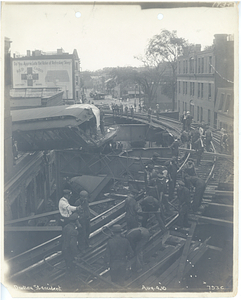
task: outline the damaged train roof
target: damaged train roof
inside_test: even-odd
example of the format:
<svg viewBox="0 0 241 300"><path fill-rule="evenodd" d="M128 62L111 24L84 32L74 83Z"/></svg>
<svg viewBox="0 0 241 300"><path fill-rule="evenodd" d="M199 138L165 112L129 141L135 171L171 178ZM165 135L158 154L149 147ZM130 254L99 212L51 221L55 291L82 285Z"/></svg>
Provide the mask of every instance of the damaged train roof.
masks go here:
<svg viewBox="0 0 241 300"><path fill-rule="evenodd" d="M100 111L96 106L88 104L76 104L78 105L64 106L65 105L58 106L20 110L12 111L13 137L18 143L18 149L21 151L35 151L57 149L62 149L86 147L98 147L104 143L108 139L112 137L113 133L104 139L102 138L98 138L96 134L100 124Z"/></svg>

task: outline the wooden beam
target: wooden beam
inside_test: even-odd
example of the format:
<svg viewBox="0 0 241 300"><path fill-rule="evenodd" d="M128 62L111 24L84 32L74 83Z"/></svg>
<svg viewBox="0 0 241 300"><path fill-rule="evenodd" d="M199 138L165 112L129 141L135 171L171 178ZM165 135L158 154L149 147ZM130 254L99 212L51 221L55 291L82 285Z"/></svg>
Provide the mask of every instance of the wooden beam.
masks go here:
<svg viewBox="0 0 241 300"><path fill-rule="evenodd" d="M4 229L4 231L9 232L49 232L54 231L52 232L59 231L57 232L62 231L62 226L12 226L5 226Z"/></svg>
<svg viewBox="0 0 241 300"><path fill-rule="evenodd" d="M189 218L193 220L198 221L198 223L205 223L212 224L220 226L233 226L233 222L231 221L225 220L214 218L213 218L202 216L191 214L193 215L189 215Z"/></svg>
<svg viewBox="0 0 241 300"><path fill-rule="evenodd" d="M214 206L222 208L226 208L233 209L233 205L230 205L218 203L205 201L202 201L203 204L208 204L210 206Z"/></svg>
<svg viewBox="0 0 241 300"><path fill-rule="evenodd" d="M115 289L117 288L118 290L123 289L120 286L114 283L99 275L99 274L84 266L81 263L77 262L76 263L77 266L85 271L90 274L93 275L102 281L106 283L110 286L114 287ZM84 263L84 260L83 261Z"/></svg>
<svg viewBox="0 0 241 300"><path fill-rule="evenodd" d="M95 217L98 216L98 213L97 213L93 210L90 208L89 209L91 214L95 216Z"/></svg>
<svg viewBox="0 0 241 300"><path fill-rule="evenodd" d="M177 280L176 284L179 285L179 283L181 283L187 260L187 255L188 257L189 250L193 236L194 232L196 228L197 223L193 221L189 231L187 239L185 243L182 255L180 259L180 261L177 273Z"/></svg>
<svg viewBox="0 0 241 300"><path fill-rule="evenodd" d="M26 217L13 220L9 221L8 221L3 225L8 225L15 224L17 223L26 221L35 219L43 217L51 216L52 215L59 214L59 210L57 210L49 212L36 215Z"/></svg>
<svg viewBox="0 0 241 300"><path fill-rule="evenodd" d="M204 155L206 154L210 156L220 157L230 159L232 158L232 155L223 154L219 153L210 152L204 151L203 154ZM183 148L179 148L179 150L181 150L191 153L196 153L196 150Z"/></svg>

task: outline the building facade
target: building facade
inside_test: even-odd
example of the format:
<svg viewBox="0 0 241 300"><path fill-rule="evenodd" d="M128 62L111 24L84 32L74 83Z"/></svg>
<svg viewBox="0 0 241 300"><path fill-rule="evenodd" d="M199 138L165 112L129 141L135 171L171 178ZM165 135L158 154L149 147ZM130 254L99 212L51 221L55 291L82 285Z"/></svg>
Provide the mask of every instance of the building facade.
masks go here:
<svg viewBox="0 0 241 300"><path fill-rule="evenodd" d="M12 84L13 89L51 89L56 88L63 91L63 99L66 104L80 103L81 93L80 66L80 60L76 48L72 54L66 53L62 49L58 49L57 52L51 53L44 53L38 50L32 51L32 56L30 50L27 50L27 55L19 57L14 56L12 59Z"/></svg>
<svg viewBox="0 0 241 300"><path fill-rule="evenodd" d="M199 123L203 122L215 128L220 128L220 123L228 128L228 127L232 126L233 118L227 118L225 122L230 122L225 125L219 118L223 118L218 110L216 105L219 89L224 88L231 93L225 93L224 106L226 105L226 101L230 103L230 108L233 107L232 103L234 102L233 93L234 71L234 43L231 36L224 34L216 34L213 45L201 51L201 45L197 45L186 48L183 55L178 58L177 67L177 107L180 114L183 114L184 111L190 111L194 121ZM223 111L223 115L228 113ZM230 109L226 110L230 113Z"/></svg>

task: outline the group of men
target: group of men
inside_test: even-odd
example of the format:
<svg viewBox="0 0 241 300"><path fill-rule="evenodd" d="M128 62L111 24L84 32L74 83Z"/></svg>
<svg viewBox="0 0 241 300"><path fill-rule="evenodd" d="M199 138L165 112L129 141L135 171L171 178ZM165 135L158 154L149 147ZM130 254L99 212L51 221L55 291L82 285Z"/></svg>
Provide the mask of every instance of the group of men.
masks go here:
<svg viewBox="0 0 241 300"><path fill-rule="evenodd" d="M197 163L197 167L199 166L202 158L202 155L204 151L205 148L207 152L212 152L212 143L213 135L212 131L208 125L202 124L200 126L196 126L195 129L191 129L192 119L193 117L191 116L189 111L186 113L185 111L181 117L181 121L183 125L183 128L180 139L183 144L188 148L190 148L190 147L196 151Z"/></svg>

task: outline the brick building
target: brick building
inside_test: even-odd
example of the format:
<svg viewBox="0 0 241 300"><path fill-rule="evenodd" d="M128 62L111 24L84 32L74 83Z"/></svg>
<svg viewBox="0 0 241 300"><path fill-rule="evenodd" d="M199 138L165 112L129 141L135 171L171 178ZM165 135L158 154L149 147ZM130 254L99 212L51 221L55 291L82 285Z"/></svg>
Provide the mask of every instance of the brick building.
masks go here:
<svg viewBox="0 0 241 300"><path fill-rule="evenodd" d="M177 104L178 110L181 114L185 111L190 111L194 121L197 122L203 122L208 124L215 128L219 128L224 126L228 127L232 126L233 120L233 114L230 112L234 102L233 93L234 69L234 43L231 36L224 34L216 34L212 46L206 48L205 50L201 51L201 45L197 45L186 48L183 55L178 58L177 67ZM223 108L220 110L218 105L216 104L222 94ZM225 92L221 93L221 89L225 89Z"/></svg>
<svg viewBox="0 0 241 300"><path fill-rule="evenodd" d="M71 55L63 51L63 49L57 49L57 52L45 53L39 50L32 51L32 56L30 50L27 50L27 56L15 57L12 58L12 80L13 88L18 90L23 89L31 89L33 94L35 90L39 92L41 89L45 91L48 89L56 89L56 92L63 91L63 97L64 103L69 104L80 103L81 93L80 66L80 60L76 48Z"/></svg>

